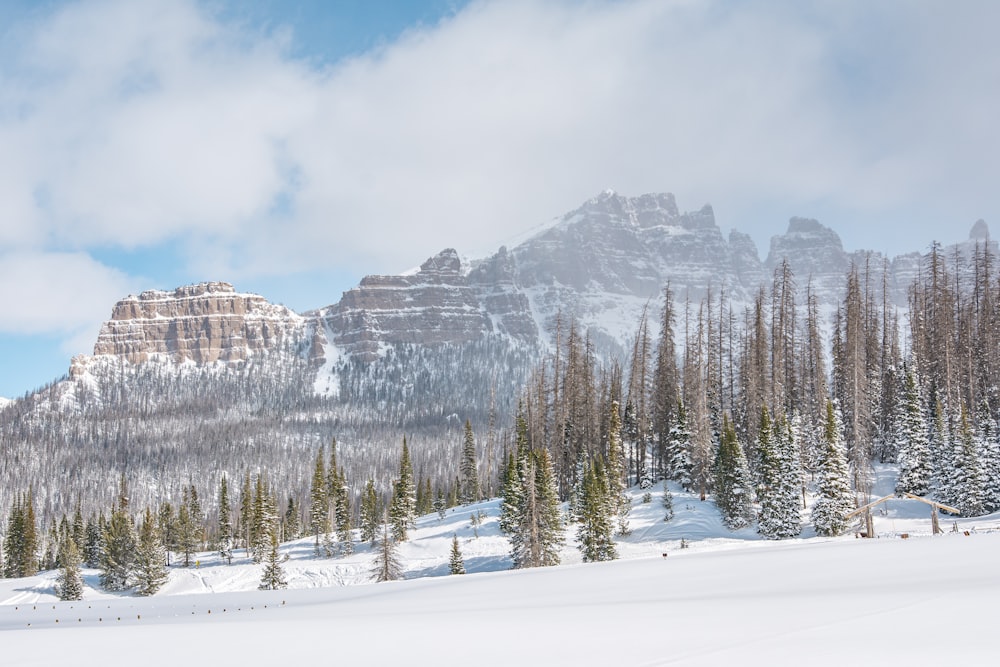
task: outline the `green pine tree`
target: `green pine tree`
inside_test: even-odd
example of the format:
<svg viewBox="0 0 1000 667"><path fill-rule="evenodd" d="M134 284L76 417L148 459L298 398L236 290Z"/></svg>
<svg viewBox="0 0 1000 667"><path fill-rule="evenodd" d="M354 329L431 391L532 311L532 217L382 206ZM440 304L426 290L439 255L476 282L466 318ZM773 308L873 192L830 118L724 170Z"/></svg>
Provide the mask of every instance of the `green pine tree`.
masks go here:
<svg viewBox="0 0 1000 667"><path fill-rule="evenodd" d="M389 517L394 539L399 542L406 541L408 529L415 525L415 493L413 473L407 443L404 436L400 462L399 475L393 486L393 494L389 510Z"/></svg>
<svg viewBox="0 0 1000 667"><path fill-rule="evenodd" d="M625 460L621 437L621 424L618 402L612 402L608 428L607 480L611 505L616 524L616 533L621 536L627 536L630 532L628 517L631 510L631 498L626 494L625 467Z"/></svg>
<svg viewBox="0 0 1000 667"><path fill-rule="evenodd" d="M127 505L116 504L104 530L100 579L101 586L108 591L124 591L130 586L135 566L137 539L133 523L126 510Z"/></svg>
<svg viewBox="0 0 1000 667"><path fill-rule="evenodd" d="M584 562L606 561L616 559L617 555L612 538L614 527L614 503L605 472L598 458L594 463L585 466L579 509L579 526L577 532L577 540Z"/></svg>
<svg viewBox="0 0 1000 667"><path fill-rule="evenodd" d="M473 432L471 422L467 419L465 425L460 474L460 502L465 505L480 501L482 494L478 473L475 438Z"/></svg>
<svg viewBox="0 0 1000 667"><path fill-rule="evenodd" d="M723 521L730 530L738 530L750 524L753 518L750 475L745 454L737 438L734 427L728 420L728 416L723 416L723 429L715 467L715 501L721 513Z"/></svg>
<svg viewBox="0 0 1000 667"><path fill-rule="evenodd" d="M168 579L166 563L166 550L164 546L157 521L151 510L147 509L144 516L139 532L138 546L136 556L134 577L136 588L136 593L141 596L149 596L155 594Z"/></svg>
<svg viewBox="0 0 1000 667"><path fill-rule="evenodd" d="M453 538L450 554L449 565L450 574L455 575L462 575L466 573L464 562L456 533Z"/></svg>
<svg viewBox="0 0 1000 667"><path fill-rule="evenodd" d="M330 529L329 512L329 502L327 490L326 472L323 447L321 446L316 458L310 491L309 526L309 532L315 536L314 552L319 557L321 542Z"/></svg>
<svg viewBox="0 0 1000 667"><path fill-rule="evenodd" d="M849 526L846 517L855 508L850 486L849 475L843 441L842 428L839 417L832 402L828 401L818 464L819 474L817 485L818 498L813 507L811 516L817 534L823 536L833 536L841 534Z"/></svg>
<svg viewBox="0 0 1000 667"><path fill-rule="evenodd" d="M283 560L279 553L278 527L277 522L271 522L268 528L267 550L263 558L264 566L260 583L258 588L262 590L274 590L287 588L287 583L282 565Z"/></svg>
<svg viewBox="0 0 1000 667"><path fill-rule="evenodd" d="M521 467L521 484L522 494L521 503L516 516L517 524L511 537L513 563L515 568L559 565L559 550L563 543L563 529L556 486L550 458L545 449L527 453L525 462Z"/></svg>
<svg viewBox="0 0 1000 667"><path fill-rule="evenodd" d="M227 477L223 475L220 481L219 491L218 538L219 554L228 564L232 563L234 543L234 531L232 521L232 509L229 495Z"/></svg>
<svg viewBox="0 0 1000 667"><path fill-rule="evenodd" d="M896 488L897 492L908 492L922 497L929 494L932 477L931 457L927 423L924 414L917 378L911 370L905 375L902 411L898 426L898 458L900 466L900 473Z"/></svg>
<svg viewBox="0 0 1000 667"><path fill-rule="evenodd" d="M374 545L377 536L379 524L379 518L382 514L382 510L376 490L374 480L369 479L362 494L360 512L360 540Z"/></svg>
<svg viewBox="0 0 1000 667"><path fill-rule="evenodd" d="M83 598L84 586L81 567L82 563L82 555L71 535L61 543L59 553L60 571L57 577L56 592L60 600L67 601L81 600Z"/></svg>

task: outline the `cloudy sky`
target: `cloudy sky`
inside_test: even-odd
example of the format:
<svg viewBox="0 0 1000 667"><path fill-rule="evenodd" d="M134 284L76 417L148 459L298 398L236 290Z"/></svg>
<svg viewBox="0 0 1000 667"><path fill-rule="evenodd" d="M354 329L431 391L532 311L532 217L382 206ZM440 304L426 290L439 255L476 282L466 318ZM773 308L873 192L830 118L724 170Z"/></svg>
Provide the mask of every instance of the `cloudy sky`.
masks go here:
<svg viewBox="0 0 1000 667"><path fill-rule="evenodd" d="M612 187L625 195L673 191L682 210L713 204L720 226L750 232L762 251L793 215L813 217L839 231L848 249L867 247L895 254L964 238L975 219L1000 220L996 183L1000 109L1000 2L732 0L499 1L229 0L101 0L81 2L10 0L0 5L0 395L17 396L66 372L71 354L87 352L115 301L126 294L206 280L225 280L298 310L328 305L367 273L399 272L447 246L476 256Z"/></svg>

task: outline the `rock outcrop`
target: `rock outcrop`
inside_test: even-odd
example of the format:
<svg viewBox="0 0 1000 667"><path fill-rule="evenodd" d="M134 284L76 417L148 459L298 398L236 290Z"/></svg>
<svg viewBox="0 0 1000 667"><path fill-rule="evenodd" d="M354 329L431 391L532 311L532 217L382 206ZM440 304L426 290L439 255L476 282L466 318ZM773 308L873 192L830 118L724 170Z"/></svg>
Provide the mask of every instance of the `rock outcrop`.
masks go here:
<svg viewBox="0 0 1000 667"><path fill-rule="evenodd" d="M157 354L176 361L237 363L259 353L291 348L319 368L328 360L347 359L374 362L395 344L427 348L443 345L469 346L482 342L531 349L551 341L558 322L573 319L585 327L600 352L622 354L644 311L655 322L662 290L668 283L680 305L723 292L736 311L753 300L762 285L768 286L777 267L787 259L801 291L808 285L821 305L831 309L839 303L851 265L880 274L886 267L890 300L905 308L907 290L921 267L922 255L916 252L890 260L870 251L846 252L837 233L813 219L791 218L786 233L772 237L766 261L762 261L752 237L734 230L724 238L710 205L693 212L680 212L672 194L650 194L629 198L608 190L556 220L519 245L471 263L450 248L426 260L416 272L395 276L367 276L336 303L300 316L257 295L237 293L228 283L204 283L167 291L149 291L120 301L101 331L93 352L139 363ZM986 242L997 252L984 221L976 222L967 241L955 246L968 255Z"/></svg>
<svg viewBox="0 0 1000 667"><path fill-rule="evenodd" d="M178 288L172 291L148 290L137 296L131 295L115 304L111 317L102 327L94 348L94 355L113 355L133 363L140 363L155 355L163 355L176 362L191 361L202 364L220 361L229 363L242 361L259 352L277 349L284 345L298 342L304 334L304 319L285 307L272 304L261 296L236 292L232 285L222 282L207 282Z"/></svg>

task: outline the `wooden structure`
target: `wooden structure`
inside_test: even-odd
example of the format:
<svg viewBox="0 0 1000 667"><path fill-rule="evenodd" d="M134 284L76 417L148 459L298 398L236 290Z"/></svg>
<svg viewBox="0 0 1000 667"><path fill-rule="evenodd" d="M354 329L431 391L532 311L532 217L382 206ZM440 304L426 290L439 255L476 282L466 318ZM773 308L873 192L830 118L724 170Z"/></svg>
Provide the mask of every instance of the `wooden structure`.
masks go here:
<svg viewBox="0 0 1000 667"><path fill-rule="evenodd" d="M874 533L873 519L870 511L878 505L892 499L903 497L919 501L931 506L931 515L932 533L936 535L942 532L940 528L938 515L939 509L956 515L962 513L958 509L909 493L905 492L899 495L893 494L878 499L856 509L844 518L848 520L860 514L864 514L866 530L865 537L872 537Z"/></svg>

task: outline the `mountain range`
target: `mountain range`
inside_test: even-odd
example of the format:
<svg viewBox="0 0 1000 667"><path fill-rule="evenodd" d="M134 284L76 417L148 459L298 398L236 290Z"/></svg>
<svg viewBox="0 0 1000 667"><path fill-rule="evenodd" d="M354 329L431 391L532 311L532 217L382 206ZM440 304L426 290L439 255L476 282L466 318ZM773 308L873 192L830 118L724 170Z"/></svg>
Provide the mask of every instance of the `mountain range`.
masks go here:
<svg viewBox="0 0 1000 667"><path fill-rule="evenodd" d="M426 475L447 474L441 453L457 448L459 426L469 418L480 432L507 424L532 366L552 345L559 324L572 321L585 328L599 356L624 358L644 310L655 324L666 284L680 305L724 292L737 313L751 302L786 260L801 291L808 287L828 313L837 306L851 265L880 275L884 270L886 298L905 310L908 288L922 266L920 251L890 258L868 250L846 251L837 233L813 219L792 218L785 233L773 237L764 260L751 237L735 230L724 236L709 205L693 212L680 212L672 194L621 195L608 190L548 224L518 245L479 259L466 260L453 248L443 250L406 275L366 277L335 302L300 314L219 281L130 295L115 304L95 343L93 354L74 357L67 377L0 409L0 436L7 461L23 461L27 471L9 465L1 482L20 484L97 451L112 469L141 468L149 473L148 495L177 490L178 479L156 479L148 467L174 457L188 474L209 484L223 469L234 473L254 457L259 465L281 466L283 448L307 449L336 436L348 450L392 450L403 432L425 440L414 456ZM987 225L979 220L957 250L969 253L976 244L990 243ZM41 483L37 492L54 507L66 504L65 492ZM286 471L290 479L298 473L295 462Z"/></svg>

